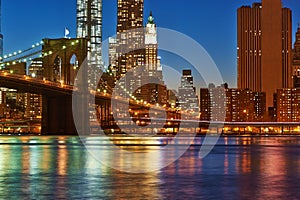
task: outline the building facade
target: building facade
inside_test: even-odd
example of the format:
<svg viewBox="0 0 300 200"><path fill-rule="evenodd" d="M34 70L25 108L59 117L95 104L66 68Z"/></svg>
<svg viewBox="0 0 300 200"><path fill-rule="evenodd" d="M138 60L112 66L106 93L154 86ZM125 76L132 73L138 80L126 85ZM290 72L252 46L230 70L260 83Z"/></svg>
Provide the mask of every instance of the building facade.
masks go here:
<svg viewBox="0 0 300 200"><path fill-rule="evenodd" d="M117 50L117 42L116 38L112 37L109 37L108 41L109 43L109 62L110 68L115 68L116 66L116 61L118 57Z"/></svg>
<svg viewBox="0 0 300 200"><path fill-rule="evenodd" d="M146 69L148 72L150 77L151 76L156 76L158 69L158 50L157 33L156 24L154 23L154 19L151 11L149 18L148 16L148 21L146 25L145 32L145 61Z"/></svg>
<svg viewBox="0 0 300 200"><path fill-rule="evenodd" d="M77 37L80 38L87 38L88 40L88 45L89 51L91 58L90 58L93 64L101 65L102 63L102 59L101 55L102 51L101 49L102 39L102 0L77 0Z"/></svg>
<svg viewBox="0 0 300 200"><path fill-rule="evenodd" d="M98 85L97 81L97 76L99 73L99 69L103 70L102 51L102 0L77 0L77 38L83 38L87 39L87 47L88 49L87 54L87 58L89 66L88 75L89 80L89 84L91 87L95 87Z"/></svg>
<svg viewBox="0 0 300 200"><path fill-rule="evenodd" d="M255 122L264 121L266 113L266 97L265 93L259 92L254 92L250 90L245 89L245 90L242 89L230 88L222 86L217 87L203 88L200 89L200 113L201 111L200 119L206 121L217 121L238 122Z"/></svg>
<svg viewBox="0 0 300 200"><path fill-rule="evenodd" d="M287 88L283 89L278 89L274 99L276 110L277 122L299 122L300 120L300 88Z"/></svg>
<svg viewBox="0 0 300 200"><path fill-rule="evenodd" d="M180 87L178 89L178 105L181 110L185 111L194 115L197 116L199 115L199 102L198 97L196 94L196 90L193 84L193 80L192 71L190 70L183 70L182 74Z"/></svg>
<svg viewBox="0 0 300 200"><path fill-rule="evenodd" d="M243 89L249 89L253 91L266 92L266 103L267 107L273 107L273 93L275 93L277 89L282 88L292 87L292 72L291 68L292 50L292 21L291 10L282 6L281 0L262 0L262 3L255 3L251 6L243 6L238 9L238 15L237 19L238 23L238 44L237 48L238 52L238 88Z"/></svg>
<svg viewBox="0 0 300 200"><path fill-rule="evenodd" d="M117 73L116 73L118 78L123 77L126 73L128 71L135 68L135 67L144 65L145 50L144 49L144 37L143 20L144 0L134 0L136 1L128 0L118 0L118 8L117 13L118 11L117 22L117 41L118 45L117 50L117 54L118 56L116 69Z"/></svg>

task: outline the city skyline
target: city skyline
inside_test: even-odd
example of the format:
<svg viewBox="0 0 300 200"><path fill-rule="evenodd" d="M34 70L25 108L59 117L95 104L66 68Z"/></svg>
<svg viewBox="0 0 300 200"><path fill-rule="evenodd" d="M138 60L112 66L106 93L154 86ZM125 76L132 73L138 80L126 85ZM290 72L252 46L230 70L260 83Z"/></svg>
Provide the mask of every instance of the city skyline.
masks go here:
<svg viewBox="0 0 300 200"><path fill-rule="evenodd" d="M225 3L219 0L209 1L201 1L201 5L197 0L192 0L186 5L180 4L178 0L158 2L158 0L151 1L145 0L145 5L144 18L148 18L148 14L152 10L156 22L159 27L165 27L179 31L193 38L203 46L213 58L222 73L224 81L229 83L230 87L237 87L237 54L236 50L237 42L237 38L236 29L237 25L236 18L236 10L243 5L250 5L255 2L261 1L243 0ZM8 53L25 48L38 41L44 38L56 38L63 37L65 26L71 31L70 37L76 37L76 0L69 0L61 2L55 0L48 5L47 1L40 2L28 1L25 2L18 0L13 5L7 1L2 2L3 15L2 20L2 26L4 38L4 53ZM117 1L103 0L103 41L115 34L117 21ZM292 9L293 21L293 43L297 25L300 20L300 2L290 1L282 1L284 6ZM172 60L168 54L161 52L162 63L179 69L178 70L189 68L188 63L181 60ZM49 7L44 12L41 8L47 6ZM201 20L206 18L210 16L210 20ZM170 10L174 12L165 12Z"/></svg>

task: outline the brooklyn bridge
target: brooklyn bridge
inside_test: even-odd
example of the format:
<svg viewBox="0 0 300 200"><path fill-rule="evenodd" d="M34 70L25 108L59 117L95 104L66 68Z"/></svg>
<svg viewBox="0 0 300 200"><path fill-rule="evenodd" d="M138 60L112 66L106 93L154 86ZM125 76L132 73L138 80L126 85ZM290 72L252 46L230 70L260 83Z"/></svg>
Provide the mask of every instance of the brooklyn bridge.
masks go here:
<svg viewBox="0 0 300 200"><path fill-rule="evenodd" d="M111 104L112 98L112 90L102 78L92 90L87 85L85 89L74 86L76 78L81 80L88 81L90 72L81 73L79 78L77 72L87 59L88 49L86 39L77 39L63 38L61 39L45 39L41 42L34 45L26 50L12 53L2 59L0 77L0 87L15 89L19 92L25 93L42 94L42 107L41 134L73 134L77 132L76 128L83 127L95 127L99 126L105 130L120 130L115 121ZM136 99L127 99L117 96L112 100L120 106L130 104L130 109L132 116L122 116L122 119L128 118L131 122L134 117L136 122L140 116L147 117L149 112L150 105ZM24 75L16 73L11 67L34 59L35 58L42 58L43 62L43 74L39 77L34 77L30 75ZM82 124L76 127L74 123L73 110L80 115ZM80 106L72 109L72 97L76 96L80 96ZM93 108L92 111L97 119L93 124L89 121L90 117L89 108L91 104ZM168 118L176 119L178 114L174 111L169 111ZM156 113L166 109L157 107L151 110ZM77 67L76 69L71 61L75 54ZM55 67L58 57L60 64L59 70ZM90 134L91 129L85 131ZM56 76L59 72L60 76Z"/></svg>
<svg viewBox="0 0 300 200"><path fill-rule="evenodd" d="M122 132L131 133L143 132L153 134L169 133L174 135L179 131L179 127L187 132L195 132L199 134L205 134L210 132L219 134L224 133L247 134L263 134L274 133L276 134L293 133L297 134L300 130L300 124L298 123L246 122L218 122L200 121L196 116L190 116L187 112L163 105L153 105L136 98L129 93L130 98L124 98L120 96L112 96L113 89L99 76L99 81L94 89L79 87L75 84L76 79L88 81L90 72L77 74L81 67L86 61L88 52L87 39L71 38L62 38L60 39L45 39L41 42L31 46L27 49L9 54L1 58L0 87L14 89L19 92L26 93L38 94L42 95L42 101L41 134L76 134L79 129L87 134L98 133L100 129L110 133ZM11 66L30 61L36 58L41 58L43 61L43 71L42 76L36 77L29 75L19 74L11 70ZM77 63L77 68L70 62L75 55ZM59 57L60 64L59 73L55 65ZM117 109L113 110L112 101L117 104ZM76 116L81 116L75 127ZM94 115L94 120L91 120L91 115ZM60 74L59 78L56 73ZM124 112L129 114L122 114Z"/></svg>

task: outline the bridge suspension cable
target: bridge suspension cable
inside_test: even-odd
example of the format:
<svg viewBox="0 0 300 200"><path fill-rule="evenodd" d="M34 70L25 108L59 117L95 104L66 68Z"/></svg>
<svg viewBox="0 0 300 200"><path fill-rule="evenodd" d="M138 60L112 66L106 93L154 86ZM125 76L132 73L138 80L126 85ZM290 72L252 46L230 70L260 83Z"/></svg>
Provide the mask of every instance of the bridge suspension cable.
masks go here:
<svg viewBox="0 0 300 200"><path fill-rule="evenodd" d="M7 60L7 59L15 57L30 51L41 46L42 44L43 46L43 41L41 41L39 42L34 44L30 47L24 50L22 50L16 51L12 53L6 54L2 57L0 57L0 61Z"/></svg>
<svg viewBox="0 0 300 200"><path fill-rule="evenodd" d="M0 66L2 67L7 66L14 65L18 63L30 61L35 58L34 56L38 54L41 54L37 57L41 57L42 54L40 53L43 51L39 50L41 51L34 52L24 56L20 57L17 58L17 59L9 61L3 62L2 62Z"/></svg>
<svg viewBox="0 0 300 200"><path fill-rule="evenodd" d="M46 52L44 52L41 50L36 51L32 52L31 51L43 45L43 41L40 41L40 42L33 44L31 47L24 50L20 50L13 53L5 54L2 59L2 57L0 57L0 67L2 68L6 66L16 65L18 63L24 62L31 61L36 58L44 58L53 54L53 52L52 51ZM100 81L107 91L111 93L113 92L113 88L112 88L101 78L100 77ZM124 92L128 94L132 99L136 100L138 99L127 90L124 88L122 88ZM76 41L71 43L70 46L72 46L79 42L80 41ZM66 49L69 47L64 45L63 44L62 49ZM113 74L109 73L108 74L109 76L113 76ZM24 54L28 52L30 54L24 55ZM15 58L10 60L9 61L10 58Z"/></svg>

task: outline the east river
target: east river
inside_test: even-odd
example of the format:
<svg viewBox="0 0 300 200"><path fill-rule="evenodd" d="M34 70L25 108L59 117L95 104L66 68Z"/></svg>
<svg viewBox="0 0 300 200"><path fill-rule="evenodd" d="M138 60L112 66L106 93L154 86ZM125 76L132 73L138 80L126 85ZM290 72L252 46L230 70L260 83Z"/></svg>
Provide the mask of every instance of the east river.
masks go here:
<svg viewBox="0 0 300 200"><path fill-rule="evenodd" d="M300 199L300 137L221 137L209 155L203 159L199 158L200 145L193 145L184 153L182 157L166 167L154 172L144 173L128 173L113 169L103 164L89 152L78 137L27 137L23 136L17 137L11 137L1 136L0 141L0 199L150 199L273 199ZM104 159L111 159L120 164L126 164L126 160L120 157L115 157L107 152L109 148L103 144L93 143L94 138L86 138L91 142L90 146L107 155ZM141 146L135 145L126 145L126 150L138 153L145 153L155 150L162 150L164 146L149 145L145 144ZM145 163L136 163L146 167L156 160L150 160ZM128 144L126 138L116 140ZM200 143L204 138L197 138L195 144ZM164 143L165 138L159 138L155 140Z"/></svg>

